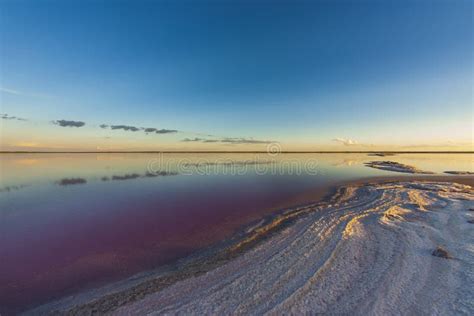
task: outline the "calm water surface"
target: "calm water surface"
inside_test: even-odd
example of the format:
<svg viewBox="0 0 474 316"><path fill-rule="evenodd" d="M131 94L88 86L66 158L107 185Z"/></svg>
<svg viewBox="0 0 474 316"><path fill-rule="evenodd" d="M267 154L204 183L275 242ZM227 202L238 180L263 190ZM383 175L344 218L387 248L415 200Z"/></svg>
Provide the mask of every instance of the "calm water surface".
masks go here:
<svg viewBox="0 0 474 316"><path fill-rule="evenodd" d="M364 162L376 160L390 160L412 165L419 168L440 173L446 170L461 170L474 171L474 156L470 154L406 154L387 157L373 157L366 154L282 154L273 156L264 154L4 154L0 158L0 313L14 313L84 289L94 287L172 262L229 236L249 223L304 196L311 197L311 193L341 181L373 176L402 175L365 167Z"/></svg>

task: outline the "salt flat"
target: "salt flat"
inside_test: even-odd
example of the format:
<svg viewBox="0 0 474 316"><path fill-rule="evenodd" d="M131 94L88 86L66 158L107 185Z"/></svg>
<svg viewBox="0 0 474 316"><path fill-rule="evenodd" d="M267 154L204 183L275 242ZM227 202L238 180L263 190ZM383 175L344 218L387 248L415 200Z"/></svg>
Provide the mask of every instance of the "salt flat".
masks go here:
<svg viewBox="0 0 474 316"><path fill-rule="evenodd" d="M442 182L416 181L396 182L348 186L340 189L329 204L317 204L286 213L281 216L299 215L294 222L249 250L214 269L182 279L160 290L128 303L117 301L117 307L107 311L118 315L141 314L266 314L270 315L307 313L375 315L386 314L463 314L468 315L474 313L474 247L474 234L470 222L474 215L468 210L474 207L474 192L469 185ZM94 309L100 311L101 305L91 302L82 306L58 307L59 312L75 311L90 312ZM439 246L448 251L451 259L436 257L431 254ZM275 225L275 221L253 229L260 232L266 231L265 225Z"/></svg>

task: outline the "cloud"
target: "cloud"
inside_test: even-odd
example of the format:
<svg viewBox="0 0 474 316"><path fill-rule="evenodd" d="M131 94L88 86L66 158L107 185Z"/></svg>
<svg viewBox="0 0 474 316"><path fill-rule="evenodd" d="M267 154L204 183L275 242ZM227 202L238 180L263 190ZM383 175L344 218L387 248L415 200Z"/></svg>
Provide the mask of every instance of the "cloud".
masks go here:
<svg viewBox="0 0 474 316"><path fill-rule="evenodd" d="M182 140L180 141L185 142L202 142L206 141L205 139L196 137L194 138L185 138Z"/></svg>
<svg viewBox="0 0 474 316"><path fill-rule="evenodd" d="M0 87L0 91L6 93L17 95L22 95L22 93L16 90L12 89L4 88L5 87Z"/></svg>
<svg viewBox="0 0 474 316"><path fill-rule="evenodd" d="M9 120L26 121L27 121L27 119L14 116L10 116L7 114L1 114L1 119Z"/></svg>
<svg viewBox="0 0 474 316"><path fill-rule="evenodd" d="M238 144L266 144L275 143L275 141L267 140L260 140L241 138L225 138L220 140L221 143Z"/></svg>
<svg viewBox="0 0 474 316"><path fill-rule="evenodd" d="M360 144L355 140L342 138L335 138L331 140L342 144L346 146L356 145Z"/></svg>
<svg viewBox="0 0 474 316"><path fill-rule="evenodd" d="M65 127L81 127L85 125L85 122L80 121L66 120L57 120L52 122L54 123L52 124L60 125L58 126Z"/></svg>
<svg viewBox="0 0 474 316"><path fill-rule="evenodd" d="M29 93L17 90L4 87L0 87L0 92L18 96L36 97L43 98L51 98L51 96L46 94L38 93Z"/></svg>
<svg viewBox="0 0 474 316"><path fill-rule="evenodd" d="M197 138L186 138L181 141L184 142L192 142L213 143L234 144L266 144L275 143L275 141L267 140L258 140L251 138L250 139L244 138L232 138L228 137L219 139L209 139L201 138L195 137Z"/></svg>
<svg viewBox="0 0 474 316"><path fill-rule="evenodd" d="M103 129L120 130L130 131L134 132L138 131L143 130L147 133L165 134L170 133L177 133L177 130L167 129L147 128L125 125L114 125L102 124L98 126ZM62 127L81 127L87 124L81 121L67 120L56 120L51 122ZM14 116L10 116L7 114L0 114L1 119L9 120L13 120L26 121L26 119Z"/></svg>
<svg viewBox="0 0 474 316"><path fill-rule="evenodd" d="M142 130L147 134L151 133L158 134L166 134L177 133L180 131L173 129L167 129L149 128L139 127L127 125L117 125L101 124L98 126L102 129L121 130L135 132ZM63 127L81 127L86 125L86 123L81 121L67 120L61 119L63 120L59 120L51 121L51 123ZM8 120L27 121L27 119L15 116L11 116L5 113L0 115L0 119ZM0 88L0 91L4 91L9 89ZM11 90L10 93L14 93L14 90Z"/></svg>
<svg viewBox="0 0 474 316"><path fill-rule="evenodd" d="M169 129L168 129L146 128L126 125L111 125L104 124L100 125L100 127L105 129L109 127L113 130L117 130L122 129L120 130L130 131L134 132L142 130L147 134L151 133L160 134L177 133L178 131L177 130Z"/></svg>
<svg viewBox="0 0 474 316"><path fill-rule="evenodd" d="M140 130L141 128L133 126L123 125L112 125L109 127L113 130L122 129L122 130L135 132Z"/></svg>
<svg viewBox="0 0 474 316"><path fill-rule="evenodd" d="M172 133L176 133L179 131L175 130L167 129L147 128L143 128L143 129L147 134L150 133L163 134Z"/></svg>
<svg viewBox="0 0 474 316"><path fill-rule="evenodd" d="M177 130L165 129L158 129L160 130L156 130L155 133L158 134L162 134L175 133L179 132Z"/></svg>

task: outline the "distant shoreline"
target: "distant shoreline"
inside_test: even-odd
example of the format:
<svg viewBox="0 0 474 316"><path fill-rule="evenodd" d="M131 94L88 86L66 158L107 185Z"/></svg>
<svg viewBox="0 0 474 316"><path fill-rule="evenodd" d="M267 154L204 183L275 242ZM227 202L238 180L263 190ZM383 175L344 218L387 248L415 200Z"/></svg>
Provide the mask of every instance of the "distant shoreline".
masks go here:
<svg viewBox="0 0 474 316"><path fill-rule="evenodd" d="M208 154L237 153L241 154L264 153L269 153L266 151L0 151L0 154L95 154L109 154L124 153L128 154L159 153L185 153L198 154L203 153ZM321 154L347 154L351 153L372 154L380 153L385 154L474 154L474 151L282 151L277 154L310 154L314 153Z"/></svg>

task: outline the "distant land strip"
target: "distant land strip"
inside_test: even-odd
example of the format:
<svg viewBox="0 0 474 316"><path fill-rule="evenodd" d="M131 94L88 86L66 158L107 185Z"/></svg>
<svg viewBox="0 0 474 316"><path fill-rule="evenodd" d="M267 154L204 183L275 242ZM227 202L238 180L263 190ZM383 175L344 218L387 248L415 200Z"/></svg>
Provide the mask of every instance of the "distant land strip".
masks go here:
<svg viewBox="0 0 474 316"><path fill-rule="evenodd" d="M125 153L129 154L134 153L191 153L211 153L215 154L220 153L224 154L235 153L247 154L256 153L260 153L264 154L269 152L265 151L0 151L0 154L20 154L24 153L29 154L91 154L106 154ZM339 154L343 153L347 154L352 153L373 154L377 153L390 154L474 154L474 151L282 151L278 153L270 153L273 154L309 154L313 153L324 154Z"/></svg>

